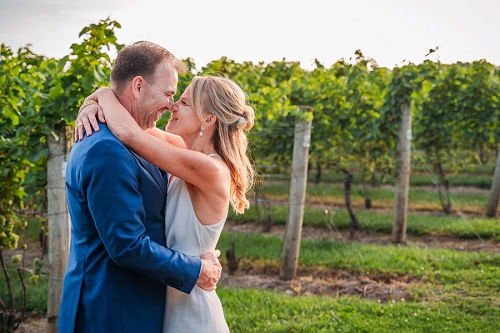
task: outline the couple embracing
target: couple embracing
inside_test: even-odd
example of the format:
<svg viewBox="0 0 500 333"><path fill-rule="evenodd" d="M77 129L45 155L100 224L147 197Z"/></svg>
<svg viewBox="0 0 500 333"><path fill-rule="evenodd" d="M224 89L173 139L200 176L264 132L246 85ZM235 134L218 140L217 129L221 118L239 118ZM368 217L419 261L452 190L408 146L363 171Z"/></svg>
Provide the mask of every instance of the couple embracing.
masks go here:
<svg viewBox="0 0 500 333"><path fill-rule="evenodd" d="M228 79L217 77L196 77L177 102L172 101L177 89L178 74L184 70L183 63L162 47L149 42L139 42L124 48L118 55L111 73L111 88L102 88L87 98L80 110L75 131L76 141L68 161L66 179L68 205L72 222L70 251L64 282L58 327L60 332L228 332L221 304L214 290L221 274L221 267L217 258L220 253L215 248L228 213L229 203L240 214L250 205L245 196L255 173L247 156L247 140L245 131L253 127L254 111L246 104L245 95L238 85ZM172 113L165 131L155 128L156 120L167 110Z"/></svg>

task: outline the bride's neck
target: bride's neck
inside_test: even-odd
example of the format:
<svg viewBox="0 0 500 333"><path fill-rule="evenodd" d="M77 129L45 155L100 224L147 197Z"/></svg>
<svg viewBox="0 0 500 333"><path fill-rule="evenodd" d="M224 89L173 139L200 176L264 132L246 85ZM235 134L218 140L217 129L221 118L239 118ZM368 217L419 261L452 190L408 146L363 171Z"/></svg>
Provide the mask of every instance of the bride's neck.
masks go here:
<svg viewBox="0 0 500 333"><path fill-rule="evenodd" d="M186 142L186 147L187 149L199 152L206 154L206 155L215 153L215 149L212 143L208 141L198 139L192 142Z"/></svg>

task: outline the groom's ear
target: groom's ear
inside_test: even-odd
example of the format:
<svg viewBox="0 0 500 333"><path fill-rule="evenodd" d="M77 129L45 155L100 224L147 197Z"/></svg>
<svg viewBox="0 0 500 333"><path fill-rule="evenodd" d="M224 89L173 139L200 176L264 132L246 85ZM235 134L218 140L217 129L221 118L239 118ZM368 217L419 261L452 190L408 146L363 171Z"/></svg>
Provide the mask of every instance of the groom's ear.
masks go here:
<svg viewBox="0 0 500 333"><path fill-rule="evenodd" d="M144 80L142 76L137 76L132 79L132 92L134 96L135 99L139 99L139 97L144 85Z"/></svg>

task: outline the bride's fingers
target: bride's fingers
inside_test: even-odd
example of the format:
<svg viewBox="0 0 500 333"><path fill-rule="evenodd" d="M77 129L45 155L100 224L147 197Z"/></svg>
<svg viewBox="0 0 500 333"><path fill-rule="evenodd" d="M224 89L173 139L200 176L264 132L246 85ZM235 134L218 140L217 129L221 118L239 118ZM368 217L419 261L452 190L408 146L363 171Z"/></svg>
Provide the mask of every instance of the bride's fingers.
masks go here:
<svg viewBox="0 0 500 333"><path fill-rule="evenodd" d="M201 259L206 259L214 262L218 262L219 261L218 258L219 257L221 253L220 250L212 250L214 251L209 251L204 253L201 257Z"/></svg>
<svg viewBox="0 0 500 333"><path fill-rule="evenodd" d="M83 122L81 122L78 118L75 127L74 136L75 142L77 142L83 139L83 131L84 129Z"/></svg>
<svg viewBox="0 0 500 333"><path fill-rule="evenodd" d="M81 120L83 124L83 126L87 135L88 136L92 135L92 126L89 120L89 118L85 117L81 117Z"/></svg>
<svg viewBox="0 0 500 333"><path fill-rule="evenodd" d="M90 124L94 130L94 131L98 132L100 130L97 118L89 116L87 119L89 120ZM99 106L98 105L97 117L101 118L100 114L99 116L99 110L101 114L102 112L102 108ZM86 125L87 135L90 135L92 134L92 129L90 129L90 134L89 134L89 130ZM103 119L103 116L102 117Z"/></svg>

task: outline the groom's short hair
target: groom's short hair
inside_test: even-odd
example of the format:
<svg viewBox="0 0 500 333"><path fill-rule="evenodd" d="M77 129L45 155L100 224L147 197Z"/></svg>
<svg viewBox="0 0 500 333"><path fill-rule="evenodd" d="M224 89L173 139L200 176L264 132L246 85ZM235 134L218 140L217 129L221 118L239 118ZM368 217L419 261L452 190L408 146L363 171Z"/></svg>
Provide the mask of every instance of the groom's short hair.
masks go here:
<svg viewBox="0 0 500 333"><path fill-rule="evenodd" d="M158 65L166 59L170 61L177 73L184 73L186 70L186 66L183 61L178 59L170 52L164 48L154 43L146 41L139 41L123 48L118 54L111 72L111 81L117 93L121 93L121 91L127 82L137 76L141 76L147 81L152 83L154 74Z"/></svg>

